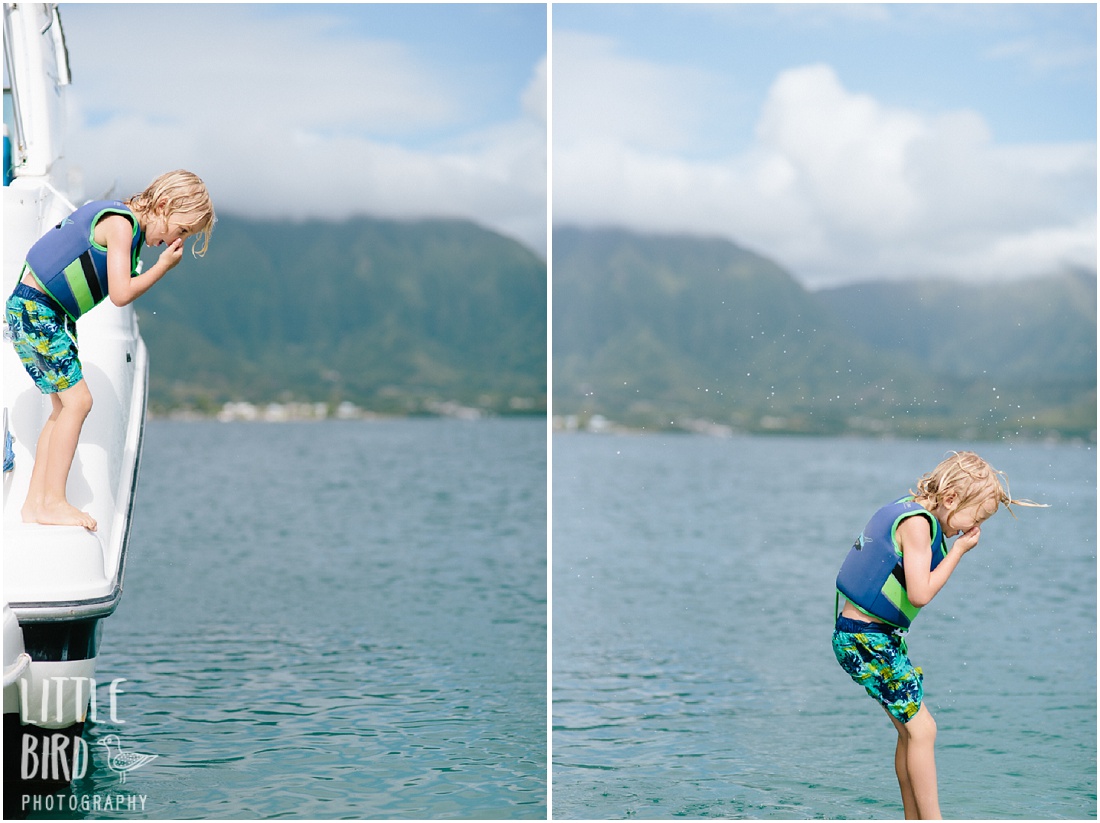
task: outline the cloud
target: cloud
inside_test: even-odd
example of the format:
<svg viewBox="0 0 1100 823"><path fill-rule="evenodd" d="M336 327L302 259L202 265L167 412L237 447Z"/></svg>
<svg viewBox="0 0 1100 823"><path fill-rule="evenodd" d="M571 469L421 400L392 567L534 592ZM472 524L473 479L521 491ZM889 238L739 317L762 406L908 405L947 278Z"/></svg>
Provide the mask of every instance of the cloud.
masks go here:
<svg viewBox="0 0 1100 823"><path fill-rule="evenodd" d="M1094 73L1096 68L1096 58L1095 39L1090 43L1067 37L1063 34L1056 33L1043 36L1032 34L996 44L983 52L986 58L996 61L1021 61L1033 71L1042 74L1079 73Z"/></svg>
<svg viewBox="0 0 1100 823"><path fill-rule="evenodd" d="M716 78L706 72L688 67L659 65L618 54L612 38L572 32L556 32L555 52L567 55L567 59L556 60L554 64L555 114L555 146L595 140L615 142L658 152L683 150L696 143L705 113L705 102L714 96ZM565 118L557 118L558 110L566 112Z"/></svg>
<svg viewBox="0 0 1100 823"><path fill-rule="evenodd" d="M617 224L644 230L723 235L780 261L808 284L920 275L983 278L1046 274L1067 266L1096 267L1096 143L999 146L979 113L963 110L930 114L888 106L868 95L850 92L830 65L816 64L784 70L775 78L758 113L752 144L717 159L698 160L677 149L685 141L636 139L632 131L589 118L604 98L621 111L632 107L623 99L639 92L635 81L618 82L624 72L612 70L588 78L586 89L575 89L585 78L557 70L567 60L555 58L554 218L556 223ZM679 72L648 64L647 85L660 90L636 109L649 112L658 100L675 99L713 108L722 102L675 94ZM575 92L583 99L583 106L572 106Z"/></svg>
<svg viewBox="0 0 1100 823"><path fill-rule="evenodd" d="M546 125L548 109L547 102L547 61L544 56L536 66L535 71L521 97L524 113L535 121Z"/></svg>
<svg viewBox="0 0 1100 823"><path fill-rule="evenodd" d="M87 195L96 196L116 183L115 195L128 196L164 170L185 166L206 179L218 210L263 217L344 217L355 213L407 218L440 216L472 219L545 253L546 187L546 59L531 67L531 76L508 114L492 113L479 85L461 66L435 67L406 43L352 36L337 18L318 13L265 16L246 6L217 6L217 25L187 6L142 7L159 29L173 34L138 50L157 55L148 70L120 67L110 43L111 18L87 16L65 30L75 57L69 158L85 172Z"/></svg>

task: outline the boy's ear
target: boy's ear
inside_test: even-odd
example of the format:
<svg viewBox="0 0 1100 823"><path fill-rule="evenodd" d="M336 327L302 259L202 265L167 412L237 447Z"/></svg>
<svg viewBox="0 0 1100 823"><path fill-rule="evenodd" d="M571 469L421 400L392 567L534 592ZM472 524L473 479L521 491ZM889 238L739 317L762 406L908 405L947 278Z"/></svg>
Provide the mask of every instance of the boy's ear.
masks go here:
<svg viewBox="0 0 1100 823"><path fill-rule="evenodd" d="M958 503L959 499L957 492L953 491L947 491L942 498L942 504L950 511L955 509Z"/></svg>

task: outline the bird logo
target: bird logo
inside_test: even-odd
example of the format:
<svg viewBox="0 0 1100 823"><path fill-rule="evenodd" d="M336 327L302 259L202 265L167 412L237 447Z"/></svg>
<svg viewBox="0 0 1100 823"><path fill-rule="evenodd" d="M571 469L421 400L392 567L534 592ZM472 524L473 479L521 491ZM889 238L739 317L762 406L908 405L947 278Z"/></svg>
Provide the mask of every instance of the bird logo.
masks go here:
<svg viewBox="0 0 1100 823"><path fill-rule="evenodd" d="M110 733L98 742L108 750L108 766L119 775L121 783L125 783L127 773L142 767L158 757L158 755L143 754L134 752L123 752L121 746L121 742L118 736Z"/></svg>

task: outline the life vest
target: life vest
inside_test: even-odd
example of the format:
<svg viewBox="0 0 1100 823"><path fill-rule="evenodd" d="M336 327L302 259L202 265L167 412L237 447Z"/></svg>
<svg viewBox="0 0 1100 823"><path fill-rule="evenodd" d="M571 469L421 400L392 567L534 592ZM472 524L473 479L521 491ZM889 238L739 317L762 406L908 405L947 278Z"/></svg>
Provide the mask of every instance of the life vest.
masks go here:
<svg viewBox="0 0 1100 823"><path fill-rule="evenodd" d="M136 273L143 236L137 219L133 212L121 201L94 201L79 208L40 238L27 253L26 266L38 284L39 288L55 300L74 321L108 297L107 248L95 243L94 232L99 219L111 214L122 214L134 224L131 245L131 277Z"/></svg>
<svg viewBox="0 0 1100 823"><path fill-rule="evenodd" d="M850 550L837 576L836 585L838 593L863 612L899 628L907 629L920 610L909 601L906 589L902 552L896 536L897 527L907 518L914 516L925 516L931 525L932 537L932 556L930 570L934 570L947 555L946 542L940 525L931 512L914 502L914 498L910 496L883 507L874 514Z"/></svg>

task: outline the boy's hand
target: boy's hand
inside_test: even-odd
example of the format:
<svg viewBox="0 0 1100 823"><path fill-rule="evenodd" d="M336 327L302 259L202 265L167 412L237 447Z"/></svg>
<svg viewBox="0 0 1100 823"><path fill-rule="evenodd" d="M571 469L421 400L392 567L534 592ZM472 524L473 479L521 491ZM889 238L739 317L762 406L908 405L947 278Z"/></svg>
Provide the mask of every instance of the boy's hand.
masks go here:
<svg viewBox="0 0 1100 823"><path fill-rule="evenodd" d="M158 260L165 268L166 271L171 269L179 263L182 258L184 242L182 238L176 238L161 254Z"/></svg>
<svg viewBox="0 0 1100 823"><path fill-rule="evenodd" d="M980 525L976 525L956 539L952 547L952 551L958 551L963 554L967 552L978 544L980 537Z"/></svg>

